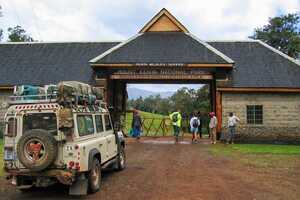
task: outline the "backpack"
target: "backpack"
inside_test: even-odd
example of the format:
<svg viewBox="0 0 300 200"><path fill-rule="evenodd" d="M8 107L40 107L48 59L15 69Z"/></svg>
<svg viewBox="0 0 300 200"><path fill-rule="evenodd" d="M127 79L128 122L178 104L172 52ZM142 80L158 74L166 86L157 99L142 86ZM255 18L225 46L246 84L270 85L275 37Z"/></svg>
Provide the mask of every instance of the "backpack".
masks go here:
<svg viewBox="0 0 300 200"><path fill-rule="evenodd" d="M198 120L197 119L193 119L192 124L193 128L197 128L199 125Z"/></svg>
<svg viewBox="0 0 300 200"><path fill-rule="evenodd" d="M178 121L178 113L172 115L172 120L174 123Z"/></svg>

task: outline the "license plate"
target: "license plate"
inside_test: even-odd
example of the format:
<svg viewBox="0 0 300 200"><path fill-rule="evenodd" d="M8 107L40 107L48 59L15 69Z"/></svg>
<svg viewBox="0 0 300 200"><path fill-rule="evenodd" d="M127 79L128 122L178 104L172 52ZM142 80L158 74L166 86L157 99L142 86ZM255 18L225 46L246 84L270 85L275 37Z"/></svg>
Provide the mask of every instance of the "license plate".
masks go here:
<svg viewBox="0 0 300 200"><path fill-rule="evenodd" d="M14 152L10 150L4 150L4 160L14 160Z"/></svg>

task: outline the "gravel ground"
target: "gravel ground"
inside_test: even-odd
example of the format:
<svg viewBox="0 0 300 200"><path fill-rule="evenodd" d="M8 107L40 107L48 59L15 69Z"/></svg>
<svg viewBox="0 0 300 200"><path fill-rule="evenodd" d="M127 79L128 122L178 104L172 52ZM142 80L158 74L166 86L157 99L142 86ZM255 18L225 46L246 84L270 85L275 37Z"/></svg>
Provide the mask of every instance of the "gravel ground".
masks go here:
<svg viewBox="0 0 300 200"><path fill-rule="evenodd" d="M130 141L127 146L127 167L124 171L118 172L107 171L103 173L103 179L101 191L98 193L78 198L80 199L95 200L128 200L142 199L147 200L172 200L176 199L180 200L222 199L261 199L265 200L270 199L300 199L300 172L292 171L281 171L270 169L264 169L243 165L239 161L226 157L212 155L209 151L210 145L208 141L192 145L187 142L175 145L168 139L159 140L147 139L142 139L140 142ZM68 195L68 189L61 185L54 186L23 193L14 189L7 181L2 178L0 180L0 200L53 200L74 199L74 197Z"/></svg>

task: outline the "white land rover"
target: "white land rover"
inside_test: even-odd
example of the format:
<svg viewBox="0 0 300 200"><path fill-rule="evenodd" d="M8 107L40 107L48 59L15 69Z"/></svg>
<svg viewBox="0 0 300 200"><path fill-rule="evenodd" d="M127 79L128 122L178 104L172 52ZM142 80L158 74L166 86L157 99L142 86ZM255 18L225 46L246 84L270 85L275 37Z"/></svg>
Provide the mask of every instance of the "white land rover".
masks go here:
<svg viewBox="0 0 300 200"><path fill-rule="evenodd" d="M114 130L109 112L105 105L99 102L92 105L72 105L64 106L55 99L46 94L42 97L34 98L26 96L13 96L11 102L5 117L6 127L4 141L4 167L8 179L12 179L12 183L20 190L25 191L33 186L38 187L46 187L58 182L70 186L69 193L73 195L84 195L88 192L92 193L96 192L100 189L101 181L101 169L111 167L120 170L124 169L126 164L125 155L125 143L122 133Z"/></svg>

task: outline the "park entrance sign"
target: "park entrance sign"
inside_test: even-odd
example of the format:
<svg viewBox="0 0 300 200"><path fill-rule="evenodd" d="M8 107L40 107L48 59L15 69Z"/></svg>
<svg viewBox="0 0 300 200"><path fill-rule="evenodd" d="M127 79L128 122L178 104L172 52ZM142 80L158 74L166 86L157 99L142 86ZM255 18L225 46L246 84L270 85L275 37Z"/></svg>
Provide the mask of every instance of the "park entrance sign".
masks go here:
<svg viewBox="0 0 300 200"><path fill-rule="evenodd" d="M135 69L117 70L113 72L110 76L110 79L129 80L213 80L213 74L197 69L189 69L171 68L167 69L163 68L155 68L151 69L147 68L137 68Z"/></svg>
<svg viewBox="0 0 300 200"><path fill-rule="evenodd" d="M202 83L210 85L211 103L211 108L218 113L220 119L221 117L221 112L218 108L216 86L221 84L225 85L230 83L230 76L234 63L234 61L207 43L190 34L188 30L172 15L166 9L162 9L159 13L152 18L141 30L138 34L131 38L102 53L98 56L90 60L90 64L94 71L96 76L96 85L104 89L107 102L114 108L115 120L120 119L120 114L125 112L126 108L126 83Z"/></svg>

